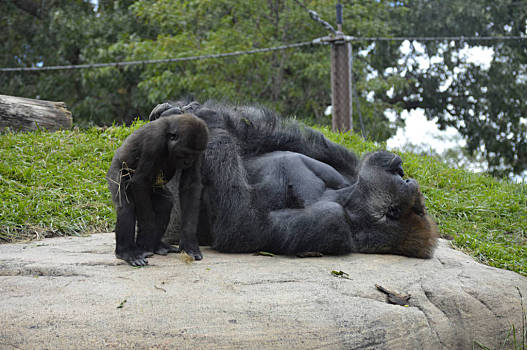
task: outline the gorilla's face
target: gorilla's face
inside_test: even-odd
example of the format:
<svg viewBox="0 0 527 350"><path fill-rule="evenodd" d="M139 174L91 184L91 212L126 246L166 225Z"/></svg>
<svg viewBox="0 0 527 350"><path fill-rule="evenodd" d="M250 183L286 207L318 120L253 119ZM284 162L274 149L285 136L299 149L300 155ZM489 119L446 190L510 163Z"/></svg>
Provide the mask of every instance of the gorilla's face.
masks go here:
<svg viewBox="0 0 527 350"><path fill-rule="evenodd" d="M371 221L377 221L382 219L397 220L408 211L412 209L419 200L420 196L419 187L416 181L412 179L404 179L404 172L402 166L402 161L400 157L390 152L382 151L369 154L365 156L360 166L357 184L362 196L363 205L366 206L368 214L371 216Z"/></svg>
<svg viewBox="0 0 527 350"><path fill-rule="evenodd" d="M187 114L177 115L177 118L169 118L170 115L163 119L168 124L166 130L166 141L169 158L174 166L179 169L187 169L193 166L207 146L208 136L208 132L205 123L193 115Z"/></svg>
<svg viewBox="0 0 527 350"><path fill-rule="evenodd" d="M413 179L404 179L404 172L402 168L402 161L400 157L390 152L382 151L369 154L363 158L359 171L357 185L361 202L354 202L355 209L351 208L355 214L360 213L361 221L368 223L368 228L362 233L371 240L370 245L376 246L376 242L383 242L385 252L390 252L404 255L424 257L431 256L437 235L437 230L433 221L428 217L424 203L424 198L420 191L418 183ZM406 241L412 241L405 245Z"/></svg>

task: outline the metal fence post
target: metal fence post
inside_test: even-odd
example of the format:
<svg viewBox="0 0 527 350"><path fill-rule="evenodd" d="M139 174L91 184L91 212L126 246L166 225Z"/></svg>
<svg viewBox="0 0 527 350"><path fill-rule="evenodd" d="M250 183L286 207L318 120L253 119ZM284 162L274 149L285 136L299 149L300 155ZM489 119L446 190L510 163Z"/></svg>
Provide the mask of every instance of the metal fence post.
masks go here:
<svg viewBox="0 0 527 350"><path fill-rule="evenodd" d="M350 42L346 41L342 32L343 6L339 0L336 6L336 19L337 27L336 36L331 39L332 48L331 51L331 74L332 96L332 131L347 132L352 130L352 69L352 51Z"/></svg>
<svg viewBox="0 0 527 350"><path fill-rule="evenodd" d="M352 53L351 44L345 41L342 34L335 37L332 41L331 56L331 75L332 97L332 131L346 132L352 130L352 84L351 75Z"/></svg>

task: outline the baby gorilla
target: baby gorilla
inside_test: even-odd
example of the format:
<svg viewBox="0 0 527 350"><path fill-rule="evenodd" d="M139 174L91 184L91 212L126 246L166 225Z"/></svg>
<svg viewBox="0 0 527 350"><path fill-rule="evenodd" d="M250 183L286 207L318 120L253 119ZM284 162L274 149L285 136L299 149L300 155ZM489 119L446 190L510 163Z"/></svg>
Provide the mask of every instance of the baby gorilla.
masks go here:
<svg viewBox="0 0 527 350"><path fill-rule="evenodd" d="M170 252L184 251L199 261L201 256L196 236L196 230L202 189L201 174L201 160L208 141L208 128L204 122L191 114L182 114L168 116L146 124L129 136L115 152L107 177L109 187L117 215L116 232L116 256L134 266L143 266L148 263L146 258L154 253L164 255ZM179 249L174 248L161 241L170 217L173 200L171 193L164 186L175 174L177 170L181 170L179 189L182 212L181 219L183 227L180 239Z"/></svg>

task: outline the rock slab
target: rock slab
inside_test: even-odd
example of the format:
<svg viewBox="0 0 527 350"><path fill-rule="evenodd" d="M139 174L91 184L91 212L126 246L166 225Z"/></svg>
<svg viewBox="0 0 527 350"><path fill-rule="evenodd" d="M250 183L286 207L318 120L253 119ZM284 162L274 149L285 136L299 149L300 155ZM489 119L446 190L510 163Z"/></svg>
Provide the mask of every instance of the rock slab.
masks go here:
<svg viewBox="0 0 527 350"><path fill-rule="evenodd" d="M335 257L307 258L257 256L248 254L223 254L203 248L204 260L188 264L176 254L151 257L147 268L133 268L113 257L114 235L109 233L82 237L54 238L22 244L0 244L0 349L313 349L470 349L478 343L490 348L498 348L505 342L512 343L512 325L520 333L523 317L520 293L527 298L527 279L515 273L479 264L470 257L451 248L448 241L442 240L434 258L425 260L390 255L355 254ZM376 284L397 292L412 295L407 306L392 305L386 302L386 295L377 290ZM331 271L345 271L350 279L335 276Z"/></svg>

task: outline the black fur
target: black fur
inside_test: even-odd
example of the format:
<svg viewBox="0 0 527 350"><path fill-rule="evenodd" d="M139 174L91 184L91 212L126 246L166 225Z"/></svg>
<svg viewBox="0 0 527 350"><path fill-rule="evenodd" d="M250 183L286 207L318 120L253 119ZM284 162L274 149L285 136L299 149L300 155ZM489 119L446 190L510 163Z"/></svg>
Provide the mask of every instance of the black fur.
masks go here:
<svg viewBox="0 0 527 350"><path fill-rule="evenodd" d="M352 152L328 140L320 133L289 119L282 119L266 108L251 106L232 106L208 101L202 106L195 102L181 101L161 104L151 113L151 121L172 113L190 111L206 122L210 133L209 143L205 152L202 170L204 193L200 223L200 237L210 236L210 240L200 239L201 244L211 244L213 248L225 252L251 252L261 250L282 254L295 254L309 252L318 252L326 254L342 254L352 252L392 253L425 258L432 256L437 236L435 224L426 214L423 199L415 180L403 180L402 160L394 154L384 151L368 154L361 162Z"/></svg>
<svg viewBox="0 0 527 350"><path fill-rule="evenodd" d="M204 122L189 113L180 115L168 115L164 118L146 124L129 136L115 153L107 177L109 187L117 214L116 231L116 256L135 266L147 265L146 257L155 254L163 254L184 250L196 259L201 259L196 233L202 187L200 174L202 153L207 143L208 131ZM165 185L174 175L176 171L180 171L179 194L184 222L179 250L168 245L161 241L170 218L173 200L171 192L166 189ZM137 222L137 238L135 230Z"/></svg>

